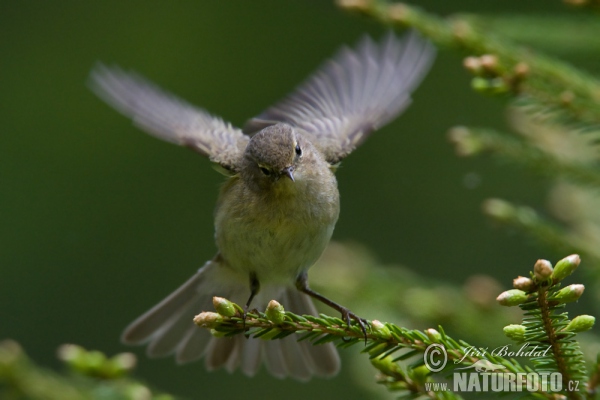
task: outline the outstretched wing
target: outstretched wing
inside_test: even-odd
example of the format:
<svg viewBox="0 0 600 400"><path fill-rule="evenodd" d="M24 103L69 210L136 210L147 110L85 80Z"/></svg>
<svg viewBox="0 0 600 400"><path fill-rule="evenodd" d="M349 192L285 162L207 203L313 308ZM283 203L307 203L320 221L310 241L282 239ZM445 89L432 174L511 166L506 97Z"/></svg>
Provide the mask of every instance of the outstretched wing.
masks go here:
<svg viewBox="0 0 600 400"><path fill-rule="evenodd" d="M123 114L131 118L135 124L148 133L166 141L189 147L206 156L212 161L219 164L232 173L236 173L244 150L250 138L239 129L233 127L219 118L211 115L203 109L197 108L158 87L134 73L126 72L117 67L110 67L100 64L92 72L90 78L90 86L96 94Z"/></svg>
<svg viewBox="0 0 600 400"><path fill-rule="evenodd" d="M413 31L400 40L391 31L379 44L366 36L354 50L344 47L287 97L258 116L248 121L244 129L246 133L251 134L267 126L280 122L285 122L301 129L322 152L330 163L335 164L345 157L366 139L370 133L391 121L410 104L412 92L421 81L428 70L434 58L435 52L432 45Z"/></svg>

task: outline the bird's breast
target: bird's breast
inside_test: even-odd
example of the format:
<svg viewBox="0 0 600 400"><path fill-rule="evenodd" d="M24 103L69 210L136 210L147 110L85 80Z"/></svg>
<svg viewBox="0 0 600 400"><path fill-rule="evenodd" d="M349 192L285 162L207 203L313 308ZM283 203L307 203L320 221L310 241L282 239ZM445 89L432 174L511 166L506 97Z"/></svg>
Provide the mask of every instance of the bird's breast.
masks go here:
<svg viewBox="0 0 600 400"><path fill-rule="evenodd" d="M251 273L255 273L261 283L291 283L300 272L311 267L321 255L329 241L339 214L339 195L335 179L332 174L326 185L313 182L281 182L281 184L292 185L285 190L254 191L239 179L233 178L225 184L221 192L215 215L215 234L218 247L225 264L245 276Z"/></svg>

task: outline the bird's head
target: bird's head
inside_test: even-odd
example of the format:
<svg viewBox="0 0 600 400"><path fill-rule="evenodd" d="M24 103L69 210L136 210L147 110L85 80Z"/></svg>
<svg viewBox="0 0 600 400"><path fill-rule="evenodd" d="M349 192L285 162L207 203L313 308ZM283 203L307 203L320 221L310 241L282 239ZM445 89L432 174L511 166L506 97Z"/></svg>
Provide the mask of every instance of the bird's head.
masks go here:
<svg viewBox="0 0 600 400"><path fill-rule="evenodd" d="M244 154L244 160L243 177L256 183L261 187L269 186L283 179L292 184L302 172L304 152L307 142L292 126L282 123L269 126L256 133L249 141Z"/></svg>

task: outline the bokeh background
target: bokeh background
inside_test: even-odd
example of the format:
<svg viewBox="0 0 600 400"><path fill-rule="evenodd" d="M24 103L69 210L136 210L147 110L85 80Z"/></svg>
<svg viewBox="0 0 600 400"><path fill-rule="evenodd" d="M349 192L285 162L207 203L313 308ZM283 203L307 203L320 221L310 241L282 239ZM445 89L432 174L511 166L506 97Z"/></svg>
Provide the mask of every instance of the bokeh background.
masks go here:
<svg viewBox="0 0 600 400"><path fill-rule="evenodd" d="M96 62L114 63L139 72L161 86L239 126L292 89L342 44L353 44L365 33L380 37L387 29L372 21L342 12L329 1L284 0L226 1L109 1L98 2L46 1L1 2L0 8L0 338L15 338L42 366L59 367L54 351L62 343L75 343L112 354L130 349L117 340L124 326L184 281L214 253L212 211L222 177L211 169L208 161L190 151L155 140L135 129L131 123L95 97L86 86L87 75ZM498 196L529 204L543 212L547 182L519 169L482 159L458 159L446 137L447 129L458 124L506 128L503 100L484 97L470 90L470 77L461 66L461 55L441 48L435 66L415 95L412 107L400 118L374 135L337 171L343 207L333 240L363 244L382 263L406 265L420 275L461 285L473 272L492 275L508 287L512 278L530 267L537 258L555 256L517 233L493 227L480 213L482 199ZM272 379L263 372L254 379L221 371L207 374L201 362L177 367L172 359L148 360L141 349L133 349L140 357L136 376L166 391L189 398L237 399L242 389L246 398L262 398L266 387L270 397L303 398L313 395L363 399L367 392L356 383L348 367L335 379L307 384ZM498 2L429 0L420 2L421 7L440 15L467 12L509 16L513 14L547 16L576 12L557 1L525 2L514 0ZM573 46L552 46L549 40L540 42L542 49L598 74L600 65ZM325 281L314 284L331 297L337 297ZM370 299L354 298L350 309ZM553 34L533 31L529 39Z"/></svg>

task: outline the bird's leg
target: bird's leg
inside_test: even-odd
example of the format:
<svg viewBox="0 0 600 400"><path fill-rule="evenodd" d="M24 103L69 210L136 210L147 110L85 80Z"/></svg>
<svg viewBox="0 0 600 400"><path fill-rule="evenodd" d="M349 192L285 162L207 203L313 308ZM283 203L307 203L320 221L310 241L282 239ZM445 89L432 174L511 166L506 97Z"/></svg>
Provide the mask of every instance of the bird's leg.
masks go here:
<svg viewBox="0 0 600 400"><path fill-rule="evenodd" d="M260 290L260 283L255 273L251 272L249 276L250 288L250 295L246 303L244 308L243 319L243 327L245 330L245 322L250 305L252 301L256 295Z"/></svg>
<svg viewBox="0 0 600 400"><path fill-rule="evenodd" d="M367 332L366 328L368 324L367 320L359 317L347 308L342 306L341 305L310 289L308 282L308 276L306 271L302 271L296 278L296 288L300 291L318 300L341 313L342 318L350 328L351 324L351 319L355 320L358 324L364 336L366 345L367 337Z"/></svg>

